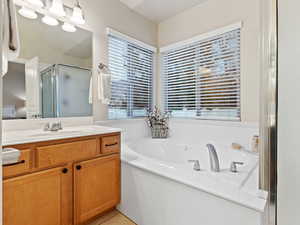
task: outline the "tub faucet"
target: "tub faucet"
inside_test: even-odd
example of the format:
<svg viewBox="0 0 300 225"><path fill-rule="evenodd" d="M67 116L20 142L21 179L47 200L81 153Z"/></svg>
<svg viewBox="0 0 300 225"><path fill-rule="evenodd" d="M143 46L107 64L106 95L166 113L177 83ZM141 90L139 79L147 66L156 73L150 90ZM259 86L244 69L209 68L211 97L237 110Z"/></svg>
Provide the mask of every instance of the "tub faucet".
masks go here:
<svg viewBox="0 0 300 225"><path fill-rule="evenodd" d="M210 163L211 171L216 172L220 172L220 169L218 156L215 148L214 145L210 144L205 145L207 146L209 153Z"/></svg>
<svg viewBox="0 0 300 225"><path fill-rule="evenodd" d="M200 171L201 170L200 165L200 164L199 160L188 160L189 163L194 163L193 169L196 171Z"/></svg>

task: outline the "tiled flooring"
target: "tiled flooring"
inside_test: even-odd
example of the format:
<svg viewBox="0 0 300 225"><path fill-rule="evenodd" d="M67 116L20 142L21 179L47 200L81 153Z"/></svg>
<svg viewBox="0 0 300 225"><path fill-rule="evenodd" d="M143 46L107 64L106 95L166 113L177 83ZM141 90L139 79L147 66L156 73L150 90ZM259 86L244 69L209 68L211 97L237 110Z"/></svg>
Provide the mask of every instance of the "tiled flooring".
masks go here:
<svg viewBox="0 0 300 225"><path fill-rule="evenodd" d="M111 212L110 212L103 216L99 219L88 225L137 225L131 221L126 217L116 210L115 210Z"/></svg>

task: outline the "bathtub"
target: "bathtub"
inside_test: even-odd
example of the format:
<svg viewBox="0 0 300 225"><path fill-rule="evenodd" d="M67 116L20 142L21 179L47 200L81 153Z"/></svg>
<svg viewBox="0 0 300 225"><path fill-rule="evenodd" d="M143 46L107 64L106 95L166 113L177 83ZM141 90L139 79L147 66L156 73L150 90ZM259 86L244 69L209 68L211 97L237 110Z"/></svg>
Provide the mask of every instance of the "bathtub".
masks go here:
<svg viewBox="0 0 300 225"><path fill-rule="evenodd" d="M139 225L246 225L261 225L261 219L266 206L267 193L258 189L258 155L249 152L232 150L231 143L240 143L245 149L249 149L252 136L258 134L258 124L249 124L237 122L219 122L192 120L170 119L170 137L166 139L151 139L144 119L100 121L96 123L103 126L117 127L122 129L122 148L121 152L122 178L122 193L121 203L117 208L123 213ZM205 146L209 143L214 144L219 157L221 170L219 174L210 171L208 150ZM245 164L238 167L238 173L231 173L229 170L231 161L239 161ZM193 171L193 165L187 160L200 160L201 171Z"/></svg>
<svg viewBox="0 0 300 225"><path fill-rule="evenodd" d="M177 143L173 140L165 140L145 138L139 140L123 143L121 158L122 162L122 201L118 209L139 225L187 225L191 224L208 225L259 225L266 202L266 193L252 187L257 187L258 167L258 156L249 152L232 150L229 146L213 143L216 147L220 162L220 173L210 172L209 157L205 144L193 145ZM243 166L238 167L238 173L233 173L229 171L231 161L244 162ZM196 159L200 161L200 171L193 170L193 165L187 161Z"/></svg>

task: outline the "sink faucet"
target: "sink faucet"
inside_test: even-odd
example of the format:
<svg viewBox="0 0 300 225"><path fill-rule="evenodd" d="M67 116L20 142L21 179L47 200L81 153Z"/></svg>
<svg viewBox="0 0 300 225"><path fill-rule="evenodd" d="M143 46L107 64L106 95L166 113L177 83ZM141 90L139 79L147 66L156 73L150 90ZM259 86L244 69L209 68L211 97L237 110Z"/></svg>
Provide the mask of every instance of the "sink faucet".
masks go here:
<svg viewBox="0 0 300 225"><path fill-rule="evenodd" d="M205 145L207 146L209 153L210 163L211 171L216 172L220 172L220 169L218 156L215 148L214 145L210 144Z"/></svg>
<svg viewBox="0 0 300 225"><path fill-rule="evenodd" d="M46 123L44 127L44 131L55 131L62 130L62 126L61 122L57 122L49 123L50 122Z"/></svg>

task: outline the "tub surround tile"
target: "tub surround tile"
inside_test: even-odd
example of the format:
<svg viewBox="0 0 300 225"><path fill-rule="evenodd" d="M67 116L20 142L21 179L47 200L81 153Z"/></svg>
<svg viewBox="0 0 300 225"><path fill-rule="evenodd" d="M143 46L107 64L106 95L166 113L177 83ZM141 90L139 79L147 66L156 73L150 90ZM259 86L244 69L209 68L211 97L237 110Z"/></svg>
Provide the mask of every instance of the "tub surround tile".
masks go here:
<svg viewBox="0 0 300 225"><path fill-rule="evenodd" d="M217 143L221 145L231 146L232 143L237 143L241 145L247 150L251 150L252 137L259 134L259 127L257 123L249 123L234 121L211 121L192 119L185 119L171 118L170 123L170 135L168 140L173 140L177 142L193 144L206 144L209 142ZM129 141L136 140L150 136L150 130L147 126L145 119L127 119L125 120L118 120L96 121L95 123L102 126L117 127L121 128L124 131L122 140Z"/></svg>

